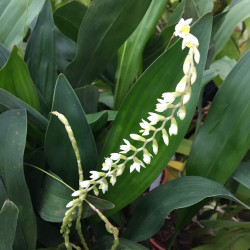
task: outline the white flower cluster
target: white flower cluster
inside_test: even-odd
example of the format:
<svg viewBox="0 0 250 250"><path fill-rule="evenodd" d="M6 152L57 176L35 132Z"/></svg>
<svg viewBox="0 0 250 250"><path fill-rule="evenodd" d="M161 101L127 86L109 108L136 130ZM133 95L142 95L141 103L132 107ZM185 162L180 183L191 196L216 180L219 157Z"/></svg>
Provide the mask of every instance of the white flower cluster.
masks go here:
<svg viewBox="0 0 250 250"><path fill-rule="evenodd" d="M177 25L176 24L174 35L182 38L182 49L189 48L189 51L185 59L183 66L184 75L176 87L175 92L167 92L162 94L162 98L159 98L154 112L150 112L148 117L140 123L141 130L139 131L142 135L136 134L129 134L132 140L141 142L142 146L138 148L133 145L130 141L124 139L124 144L120 146L120 153L111 153L110 157L105 158L105 161L102 165L102 171L90 171L91 175L89 180L85 180L80 183L81 188L72 194L72 196L85 196L92 189L97 196L100 188L104 194L108 189L108 178L112 185L115 185L118 176L122 175L126 164L131 161L130 166L130 172L136 171L140 172L141 167L146 168L145 164L150 164L152 157L153 157L146 147L151 145L153 154L158 154L158 144L155 138L157 133L161 133L164 142L168 147L169 143L169 137L178 133L178 126L176 118L174 117L175 112L181 121L186 117L186 109L185 105L189 100L191 96L191 85L195 83L197 76L196 70L194 62L199 63L200 55L198 48L199 44L198 40L194 35L190 34L190 24L193 19L181 19ZM167 110L171 110L171 115L166 117L163 112ZM141 160L137 157L140 151L143 155L143 159ZM72 207L74 204L74 200L67 204L67 207ZM170 124L167 132L165 127L168 121ZM125 154L129 152L129 156Z"/></svg>

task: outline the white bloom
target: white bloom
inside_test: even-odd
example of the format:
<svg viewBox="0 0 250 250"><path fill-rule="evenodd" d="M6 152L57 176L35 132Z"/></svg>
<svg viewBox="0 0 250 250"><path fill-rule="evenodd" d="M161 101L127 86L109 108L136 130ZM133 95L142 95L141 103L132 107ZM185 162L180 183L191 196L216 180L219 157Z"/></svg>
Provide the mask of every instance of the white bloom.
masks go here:
<svg viewBox="0 0 250 250"><path fill-rule="evenodd" d="M199 42L197 38L193 35L191 34L186 35L183 39L182 44L182 49L184 49L186 47L190 48L191 47L197 47L199 46Z"/></svg>
<svg viewBox="0 0 250 250"><path fill-rule="evenodd" d="M117 153L111 153L111 157L110 157L113 161L117 161L118 162L121 158L121 154Z"/></svg>
<svg viewBox="0 0 250 250"><path fill-rule="evenodd" d="M177 115L181 120L185 120L184 119L186 115L186 108L183 104L183 106L181 106L177 113Z"/></svg>
<svg viewBox="0 0 250 250"><path fill-rule="evenodd" d="M151 130L155 130L155 127L154 127L149 123L146 121L142 119L142 122L140 124L141 128L143 128L143 130L140 130L140 133L142 133L142 135L149 135L149 133Z"/></svg>
<svg viewBox="0 0 250 250"><path fill-rule="evenodd" d="M90 171L91 174L90 178L93 180L97 180L101 175L102 177L103 173L95 171Z"/></svg>
<svg viewBox="0 0 250 250"><path fill-rule="evenodd" d="M162 136L163 140L167 147L169 144L169 139L166 129L163 129L162 132Z"/></svg>
<svg viewBox="0 0 250 250"><path fill-rule="evenodd" d="M85 180L85 181L80 182L80 186L84 188L88 188L90 185L90 181L89 180ZM98 176L98 178L99 178L99 177Z"/></svg>
<svg viewBox="0 0 250 250"><path fill-rule="evenodd" d="M120 150L123 150L119 153L124 153L125 154L131 150L131 145L129 141L125 139L123 139L126 144L125 145L121 145L120 148Z"/></svg>
<svg viewBox="0 0 250 250"><path fill-rule="evenodd" d="M105 162L101 165L103 166L102 170L107 171L109 171L111 168L113 164L113 162L111 158L105 158Z"/></svg>
<svg viewBox="0 0 250 250"><path fill-rule="evenodd" d="M102 189L102 191L104 194L107 190L108 192L108 184L106 180L104 179L99 182L100 184L99 189Z"/></svg>
<svg viewBox="0 0 250 250"><path fill-rule="evenodd" d="M192 86L195 82L197 78L197 72L195 67L193 67L191 74L191 84Z"/></svg>
<svg viewBox="0 0 250 250"><path fill-rule="evenodd" d="M189 100L191 96L191 86L183 97L183 104L186 104Z"/></svg>
<svg viewBox="0 0 250 250"><path fill-rule="evenodd" d="M164 102L170 103L174 102L175 98L176 98L175 93L171 92L165 92L167 93L163 93L162 96L164 98Z"/></svg>
<svg viewBox="0 0 250 250"><path fill-rule="evenodd" d="M80 192L79 190L75 191L74 191L71 196L75 197L78 196L79 196Z"/></svg>
<svg viewBox="0 0 250 250"><path fill-rule="evenodd" d="M117 168L116 176L118 176L122 175L123 172L125 167L125 164L122 164L118 165L118 170Z"/></svg>
<svg viewBox="0 0 250 250"><path fill-rule="evenodd" d="M192 18L185 20L182 18L181 19L175 27L175 30L174 35L177 36L181 37L182 38L189 34L190 29L190 25L192 21Z"/></svg>
<svg viewBox="0 0 250 250"><path fill-rule="evenodd" d="M177 85L175 91L178 92L183 93L185 91L186 87L187 78L188 77L184 76Z"/></svg>
<svg viewBox="0 0 250 250"><path fill-rule="evenodd" d="M114 186L116 182L116 176L113 174L110 179L110 183Z"/></svg>
<svg viewBox="0 0 250 250"><path fill-rule="evenodd" d="M134 171L135 169L139 172L140 172L140 168L141 166L145 168L145 166L142 161L141 161L137 158L135 156L134 161L134 162L130 167L130 173Z"/></svg>
<svg viewBox="0 0 250 250"><path fill-rule="evenodd" d="M144 148L143 151L143 160L146 164L150 164L152 155L150 154L146 148Z"/></svg>
<svg viewBox="0 0 250 250"><path fill-rule="evenodd" d="M155 155L158 153L158 144L156 140L157 139L153 139L153 146L152 144L153 148L153 151Z"/></svg>
<svg viewBox="0 0 250 250"><path fill-rule="evenodd" d="M137 134L130 134L130 136L133 140L145 142L147 140L145 138Z"/></svg>
<svg viewBox="0 0 250 250"><path fill-rule="evenodd" d="M171 120L171 124L169 130L170 137L172 135L177 135L178 131L178 128L177 123L175 118L172 118Z"/></svg>
<svg viewBox="0 0 250 250"><path fill-rule="evenodd" d="M173 108L174 106L173 104L169 103L168 104L165 100L161 99L156 99L160 102L156 104L156 109L154 109L158 112L163 112L169 108Z"/></svg>
<svg viewBox="0 0 250 250"><path fill-rule="evenodd" d="M151 125L154 125L158 123L158 121L162 121L166 118L164 116L151 112L149 112L150 116L147 118L150 122Z"/></svg>

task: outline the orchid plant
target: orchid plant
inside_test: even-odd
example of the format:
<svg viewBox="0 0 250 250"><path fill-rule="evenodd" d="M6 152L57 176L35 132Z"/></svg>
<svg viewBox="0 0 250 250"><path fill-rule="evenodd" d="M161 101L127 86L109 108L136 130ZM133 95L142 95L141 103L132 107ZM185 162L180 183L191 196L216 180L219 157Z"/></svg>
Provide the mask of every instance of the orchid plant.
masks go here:
<svg viewBox="0 0 250 250"><path fill-rule="evenodd" d="M122 175L126 166L130 165L130 174L135 170L139 172L143 168L150 164L153 156L146 147L151 145L153 154L157 156L158 150L158 143L156 139L156 134L161 133L165 146L169 146L169 136L177 135L178 131L178 124L175 115L181 120L185 119L186 113L186 105L190 99L192 91L192 85L196 82L197 75L195 63L199 64L200 54L198 49L199 43L198 39L190 33L191 18L186 20L182 18L175 27L175 31L173 36L182 38L182 49L187 47L189 50L183 65L183 71L184 75L176 87L174 92L166 92L162 94L161 98L157 99L158 102L154 111L149 113L147 120L142 119L140 124L141 130L139 131L141 135L133 133L129 134L132 140L141 142L141 147L135 147L132 142L127 139L123 139L125 144L120 145L120 151L112 153L107 157L102 165L102 172L98 171L90 171L91 175L89 180L83 180L83 173L76 140L66 117L55 110L52 114L57 116L60 121L64 124L76 156L79 173L79 190L74 191L71 195L75 198L66 205L68 209L63 220L61 231L65 241L65 245L67 249L81 249L69 241L70 228L72 225L73 215L77 212L76 228L82 244L85 249L89 249L88 248L81 231L81 224L80 224L82 209L82 202L90 203L86 199L87 194L92 190L97 197L99 193L99 188L104 193L108 191L108 181L114 186L118 176ZM115 239L112 249L115 249L119 243L118 238L118 231L99 210L90 204L90 205L106 224L107 231L113 234ZM171 115L166 117L162 113L167 110L171 110ZM138 152L143 152L143 160L138 157ZM167 125L169 125L167 130Z"/></svg>

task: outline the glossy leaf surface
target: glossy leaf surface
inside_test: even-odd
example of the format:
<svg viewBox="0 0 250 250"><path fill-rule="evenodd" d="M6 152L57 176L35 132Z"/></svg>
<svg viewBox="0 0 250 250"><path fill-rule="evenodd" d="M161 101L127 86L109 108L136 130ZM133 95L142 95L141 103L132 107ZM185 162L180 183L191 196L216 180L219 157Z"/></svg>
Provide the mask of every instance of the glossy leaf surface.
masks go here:
<svg viewBox="0 0 250 250"><path fill-rule="evenodd" d="M13 110L2 113L0 117L0 140L1 144L0 159L0 176L3 181L8 198L16 205L19 211L15 239L13 248L23 250L31 250L35 249L37 232L36 231L36 224L35 215L33 210L29 192L25 180L23 168L23 157L26 140L27 123L25 110L19 110Z"/></svg>
<svg viewBox="0 0 250 250"><path fill-rule="evenodd" d="M0 42L6 46L10 50L13 46L18 44L22 39L25 35L29 26L33 20L38 14L43 6L44 0L10 0L12 1L6 0L1 0L0 5L0 23L5 24L0 26ZM25 28L24 26L25 23Z"/></svg>
<svg viewBox="0 0 250 250"><path fill-rule="evenodd" d="M101 156L101 160L105 157L109 156L110 153L119 152L119 147L123 142L123 138L129 139L129 134L136 133L140 130L139 124L142 118L146 118L149 112L154 110L156 101L163 92L172 91L183 75L182 70L182 63L187 52L186 50L181 51L181 41L178 42L158 58L145 72L131 90L121 107L105 145ZM122 176L118 178L117 184L113 187L110 186L109 190L103 197L115 204L115 211L120 209L136 198L140 194L155 180L171 158L184 136L192 118L195 107L199 96L201 79L205 63L210 35L208 31L211 30L211 15L206 15L195 24L191 31L199 39L200 43L199 49L201 53L201 60L199 65L197 65L198 79L192 90L192 97L187 106L187 115L184 121L178 121L179 130L178 135L170 138L169 147L166 148L165 145L160 137L157 138L160 150L158 154L153 159L150 165L139 173L137 172L129 173L129 165L126 166L126 169ZM151 148L147 149L151 152Z"/></svg>
<svg viewBox="0 0 250 250"><path fill-rule="evenodd" d="M92 82L104 68L105 66L115 54L118 49L137 26L145 13L150 3L150 0L137 0L136 2L133 0L106 0L105 2L101 1L93 1L91 5L88 9L85 15L78 34L77 42L78 46L76 58L74 60L66 69L65 73L69 81L74 88L82 86Z"/></svg>
<svg viewBox="0 0 250 250"><path fill-rule="evenodd" d="M56 84L52 110L60 112L67 118L76 139L80 154L84 174L84 178L88 178L89 171L95 169L97 160L97 153L94 138L86 119L85 114L77 97L74 91L64 76L60 75ZM51 116L50 118L45 141L45 151L50 169L67 183L73 187L78 187L78 171L76 157L64 126L55 116Z"/></svg>
<svg viewBox="0 0 250 250"><path fill-rule="evenodd" d="M49 110L51 108L54 89L55 84L56 80L56 65L55 36L55 30L50 2L49 0L46 0L43 8L41 12L38 17L36 25L29 39L27 47L25 56L25 60L27 63L33 80L44 99Z"/></svg>
<svg viewBox="0 0 250 250"><path fill-rule="evenodd" d="M126 238L138 241L146 240L153 235L159 230L168 214L175 209L187 207L192 205L208 197L222 197L242 204L242 202L237 199L222 185L214 181L202 177L186 176L166 183L158 187L146 195L141 197L136 201L136 205L132 207L131 214L131 218L128 223L127 229L125 234Z"/></svg>
<svg viewBox="0 0 250 250"><path fill-rule="evenodd" d="M0 249L12 249L13 244L15 236L18 214L18 209L16 205L12 202L10 200L6 200L1 209L0 214L0 240L1 244Z"/></svg>
<svg viewBox="0 0 250 250"><path fill-rule="evenodd" d="M0 71L0 88L4 89L9 92L16 96L34 108L38 110L39 108L39 104L37 94L33 83L29 73L28 67L18 54L17 47L14 47L8 60L4 67Z"/></svg>

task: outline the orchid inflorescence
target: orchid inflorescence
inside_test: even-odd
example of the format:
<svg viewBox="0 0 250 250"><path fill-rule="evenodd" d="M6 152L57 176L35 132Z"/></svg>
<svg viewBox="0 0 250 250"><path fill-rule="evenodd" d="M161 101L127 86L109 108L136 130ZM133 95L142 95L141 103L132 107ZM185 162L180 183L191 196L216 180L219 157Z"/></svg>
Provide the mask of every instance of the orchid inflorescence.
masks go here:
<svg viewBox="0 0 250 250"><path fill-rule="evenodd" d="M118 176L122 175L125 168L128 162L133 161L130 165L130 172L136 171L140 172L142 166L144 169L150 163L153 156L146 147L151 145L153 154L156 155L158 152L158 143L156 139L156 134L161 133L165 146L169 146L169 137L178 133L178 126L175 113L180 120L185 119L186 113L186 105L190 99L191 95L191 86L195 83L197 76L196 68L194 62L199 63L200 55L198 48L199 44L198 40L194 35L190 34L190 25L193 19L181 19L175 27L175 31L173 36L177 36L182 38L182 49L189 48L188 53L184 61L183 68L184 75L177 85L174 92L167 92L163 93L161 98L158 99L154 112L150 112L146 120L142 119L140 124L141 130L139 131L141 135L137 134L130 134L130 138L135 141L141 143L141 147L136 147L128 140L123 138L124 144L120 146L120 153L111 153L110 157L107 157L102 165L102 171L90 171L90 180L85 180L81 177L79 180L79 190L73 192L72 196L77 197L67 204L68 210L65 215L61 229L64 237L67 249L78 248L69 242L69 235L72 218L78 206L78 215L77 226L80 227L80 217L79 212L82 208L82 202L86 199L87 193L93 190L94 194L98 196L100 188L104 194L108 189L108 179L111 184L115 185ZM108 231L114 234L115 240L118 233L105 217L104 219ZM81 237L81 228L78 228L81 242L87 250L86 242ZM166 109L171 111L169 116L163 116ZM115 249L118 243L117 239L111 249ZM141 160L138 155L140 151L144 158ZM168 130L165 128L168 121L170 124ZM78 174L82 174L81 166ZM77 159L79 164L79 156Z"/></svg>

